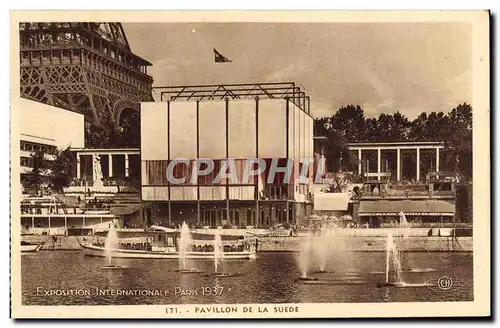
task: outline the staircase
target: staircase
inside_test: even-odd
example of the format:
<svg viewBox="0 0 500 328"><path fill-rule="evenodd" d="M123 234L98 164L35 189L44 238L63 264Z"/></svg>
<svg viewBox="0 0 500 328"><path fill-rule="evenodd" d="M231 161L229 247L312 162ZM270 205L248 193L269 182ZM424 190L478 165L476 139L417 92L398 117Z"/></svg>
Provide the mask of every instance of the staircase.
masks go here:
<svg viewBox="0 0 500 328"><path fill-rule="evenodd" d="M76 208L85 209L86 205L85 201L80 199L80 201L78 201L78 197L74 196L67 196L62 194L54 193L53 195L56 200L61 204L65 213L67 212L65 208Z"/></svg>
<svg viewBox="0 0 500 328"><path fill-rule="evenodd" d="M140 201L140 193L118 193L114 195L107 198L107 200L109 203L109 209L112 214L118 216L124 216L133 214L139 211L141 206Z"/></svg>

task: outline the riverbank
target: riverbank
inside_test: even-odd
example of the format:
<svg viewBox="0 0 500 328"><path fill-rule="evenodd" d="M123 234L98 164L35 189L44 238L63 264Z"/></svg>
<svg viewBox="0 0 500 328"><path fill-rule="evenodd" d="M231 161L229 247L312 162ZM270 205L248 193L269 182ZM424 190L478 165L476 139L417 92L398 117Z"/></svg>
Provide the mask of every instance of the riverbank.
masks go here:
<svg viewBox="0 0 500 328"><path fill-rule="evenodd" d="M415 237L401 238L394 238L398 249L408 252L472 252L473 248L473 237ZM367 237L357 236L355 237L336 237L332 242L333 248L338 251L365 252L386 252L386 237ZM266 252L296 252L300 250L300 241L301 237L268 237L259 239L259 251Z"/></svg>
<svg viewBox="0 0 500 328"><path fill-rule="evenodd" d="M416 236L405 238L395 238L398 248L407 252L472 252L473 248L473 237L428 237ZM386 237L377 237L349 236L347 237L335 237L332 243L335 249L339 251L366 252L386 252ZM51 236L29 235L23 235L22 240L28 242L44 242L43 250L58 250L75 251L82 250L80 242L85 240L93 242L97 240L98 236L58 236L54 238ZM298 252L300 249L300 240L305 237L264 237L259 239L258 252Z"/></svg>

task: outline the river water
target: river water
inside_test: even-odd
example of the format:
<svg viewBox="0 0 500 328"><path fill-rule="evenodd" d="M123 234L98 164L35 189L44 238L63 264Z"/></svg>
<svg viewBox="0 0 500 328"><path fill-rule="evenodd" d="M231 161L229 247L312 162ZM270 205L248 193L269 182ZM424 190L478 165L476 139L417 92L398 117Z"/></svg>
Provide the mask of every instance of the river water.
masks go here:
<svg viewBox="0 0 500 328"><path fill-rule="evenodd" d="M317 273L313 263L310 268L309 276L319 278L320 283L306 284L296 279L301 276L298 264L298 253L259 253L255 260L234 260L223 262L222 267L225 272L239 273L239 276L218 278L208 275L214 271L214 263L209 260L189 261L188 265L206 273L182 274L174 271L179 268L177 260L118 259L114 262L127 267L120 270L105 270L101 267L107 264L104 258L87 257L80 251L41 251L37 253L22 255L22 302L26 305L86 305L216 303L220 304L243 303L305 303L374 302L410 302L473 301L473 268L472 253L403 253L403 267L430 272L403 272L403 280L408 283L421 284L427 282L434 286L409 287L405 288L377 287L377 283L385 281L385 253L346 253L332 254L325 268L331 273ZM453 281L442 288L435 287L439 277Z"/></svg>

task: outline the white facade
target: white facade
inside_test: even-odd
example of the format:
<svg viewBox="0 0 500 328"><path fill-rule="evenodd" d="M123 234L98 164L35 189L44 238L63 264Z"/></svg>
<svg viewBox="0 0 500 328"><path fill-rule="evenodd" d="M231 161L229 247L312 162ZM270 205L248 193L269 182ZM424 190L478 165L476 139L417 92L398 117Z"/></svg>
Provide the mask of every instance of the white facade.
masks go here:
<svg viewBox="0 0 500 328"><path fill-rule="evenodd" d="M222 186L198 186L194 185L170 186L170 195L165 183L152 183L148 177L152 169L146 166L153 161L166 176L166 164L169 160L181 158L192 160L199 158L207 158L217 160L229 158L237 160L246 160L250 158L275 159L289 159L295 162L293 176L298 180L299 172L298 163L313 158L313 118L285 98L273 99L248 100L192 101L150 102L141 104L141 149L143 200L182 200L186 201L207 200L227 200L226 192ZM256 187L242 184L228 187L229 200L255 200L254 193ZM294 184L294 201L306 201L306 196L303 191L311 188L301 188ZM312 178L312 161L308 168ZM312 180L307 185L312 187Z"/></svg>
<svg viewBox="0 0 500 328"><path fill-rule="evenodd" d="M19 102L20 106L13 110L19 110L19 123L21 136L31 136L40 140L47 139L52 140L53 144L59 149L65 148L69 146L73 148L84 148L84 115L67 110L45 104L21 98Z"/></svg>
<svg viewBox="0 0 500 328"><path fill-rule="evenodd" d="M53 153L58 149L63 149L69 146L80 148L84 148L84 116L80 114L56 107L22 98L18 102L19 106L12 109L18 111L19 119L21 173L28 173L31 171L30 164L31 156L37 151L44 151L46 160L53 160Z"/></svg>

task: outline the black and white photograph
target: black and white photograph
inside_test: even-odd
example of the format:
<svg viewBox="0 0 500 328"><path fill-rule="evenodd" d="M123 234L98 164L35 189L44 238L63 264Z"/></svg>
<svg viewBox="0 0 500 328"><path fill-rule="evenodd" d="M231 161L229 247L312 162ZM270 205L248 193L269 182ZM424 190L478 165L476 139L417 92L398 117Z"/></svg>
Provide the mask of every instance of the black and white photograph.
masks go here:
<svg viewBox="0 0 500 328"><path fill-rule="evenodd" d="M199 18L183 21L181 14L130 12L119 15L102 11L98 16L66 13L12 13L11 245L13 315L21 317L86 317L128 317L199 318L313 317L436 316L432 309L441 307L444 316L489 315L489 214L489 12L373 12L360 15L331 11L290 15L240 14L198 12ZM155 312L140 312L120 307L120 312L104 312L105 306L147 306ZM380 313L381 303L392 304L400 309Z"/></svg>

